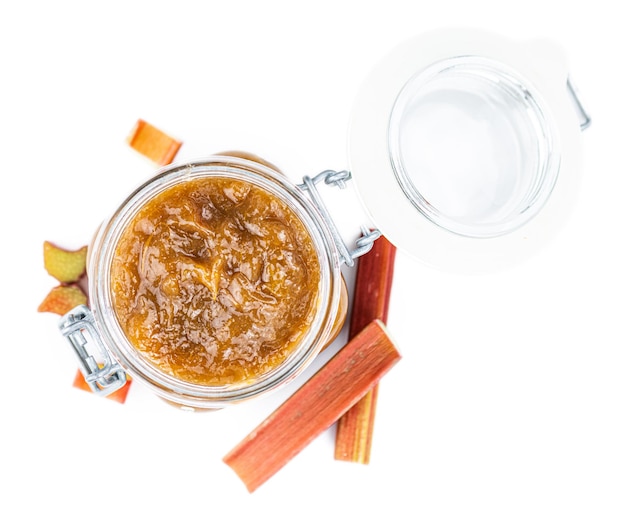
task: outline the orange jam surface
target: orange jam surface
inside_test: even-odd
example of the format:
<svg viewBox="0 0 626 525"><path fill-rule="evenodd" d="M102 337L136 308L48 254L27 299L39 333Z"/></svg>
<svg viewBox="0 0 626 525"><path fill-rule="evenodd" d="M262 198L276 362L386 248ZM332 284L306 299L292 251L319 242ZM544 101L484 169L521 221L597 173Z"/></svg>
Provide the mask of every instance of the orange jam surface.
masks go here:
<svg viewBox="0 0 626 525"><path fill-rule="evenodd" d="M184 381L205 385L216 386L248 381L270 370L285 360L303 338L315 315L320 277L320 266L312 241L303 224L289 207L263 189L249 183L221 177L198 179L179 183L153 198L136 215L123 233L117 246L111 273L114 308L118 319L131 344L161 370Z"/></svg>

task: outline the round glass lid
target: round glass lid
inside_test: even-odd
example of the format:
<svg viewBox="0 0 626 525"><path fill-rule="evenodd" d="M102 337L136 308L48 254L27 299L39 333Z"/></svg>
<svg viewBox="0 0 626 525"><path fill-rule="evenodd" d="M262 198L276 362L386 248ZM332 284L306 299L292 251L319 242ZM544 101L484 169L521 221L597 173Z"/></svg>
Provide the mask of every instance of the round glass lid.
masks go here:
<svg viewBox="0 0 626 525"><path fill-rule="evenodd" d="M424 33L393 48L373 69L363 83L355 101L348 136L349 166L357 192L374 226L398 248L430 266L462 273L483 273L510 266L530 256L552 239L568 218L578 192L581 163L581 118L569 87L567 60L560 47L549 40L517 41L483 31L452 29Z"/></svg>
<svg viewBox="0 0 626 525"><path fill-rule="evenodd" d="M509 233L535 216L550 195L558 175L560 153L553 127L539 94L513 70L501 63L480 56L452 58L440 61L413 76L400 91L391 112L388 135L390 160L398 183L411 203L429 220L452 233L474 237L489 237Z"/></svg>

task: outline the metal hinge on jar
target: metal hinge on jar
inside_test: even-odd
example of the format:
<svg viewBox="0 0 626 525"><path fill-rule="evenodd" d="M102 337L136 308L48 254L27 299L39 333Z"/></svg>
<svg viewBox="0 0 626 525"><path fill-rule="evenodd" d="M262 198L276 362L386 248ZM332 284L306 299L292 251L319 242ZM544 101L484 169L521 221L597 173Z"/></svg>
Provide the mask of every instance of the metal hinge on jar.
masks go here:
<svg viewBox="0 0 626 525"><path fill-rule="evenodd" d="M351 177L351 173L345 170L343 171L325 170L313 177L303 176L303 183L298 185L299 188L308 192L311 199L324 219L329 228L334 241L339 253L341 262L350 267L354 266L355 259L370 251L375 240L381 236L381 232L376 229L369 229L363 226L361 228L361 237L356 240L356 248L350 249L346 244L330 214L316 186L319 182L323 182L328 185L333 185L342 189L346 187L346 183Z"/></svg>
<svg viewBox="0 0 626 525"><path fill-rule="evenodd" d="M112 360L101 339L96 328L92 312L85 306L81 305L73 309L62 318L59 325L62 334L70 343L78 358L80 368L86 382L94 393L105 396L122 387L127 382L126 373L118 363ZM91 353L91 349L98 350L98 358Z"/></svg>
<svg viewBox="0 0 626 525"><path fill-rule="evenodd" d="M578 91L570 79L568 77L567 82L567 89L575 108L577 115L578 115L580 128L583 131L589 127L591 123L591 119L588 113L581 102L580 97Z"/></svg>

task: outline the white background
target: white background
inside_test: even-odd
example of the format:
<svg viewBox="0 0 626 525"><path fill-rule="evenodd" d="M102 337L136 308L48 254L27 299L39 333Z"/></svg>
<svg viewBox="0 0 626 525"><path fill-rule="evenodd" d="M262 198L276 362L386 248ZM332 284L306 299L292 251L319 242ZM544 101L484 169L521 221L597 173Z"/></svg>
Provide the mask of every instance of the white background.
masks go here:
<svg viewBox="0 0 626 525"><path fill-rule="evenodd" d="M0 455L0 506L7 523L349 523L484 524L622 524L626 522L626 407L624 205L626 195L623 64L626 45L622 16L611 8L618 2L487 1L281 2L274 1L168 2L58 2L3 2L0 12L1 279L2 358ZM585 163L580 199L567 227L549 247L527 262L494 275L471 277L446 274L398 255L388 327L404 357L381 384L371 465L363 466L333 460L334 428L324 433L252 496L220 458L290 394L306 377L270 397L216 413L190 414L174 410L135 383L124 406L71 388L76 365L70 350L57 333L55 315L35 313L37 306L54 283L41 266L44 238L74 248L89 242L92 232L127 192L151 173L152 165L129 149L124 140L139 117L186 141L200 141L207 154L227 148L250 149L272 161L293 177L346 167L346 132L351 106L360 84L375 62L398 43L422 31L449 26L485 28L517 38L549 37L567 49L572 75L595 121L583 139Z"/></svg>

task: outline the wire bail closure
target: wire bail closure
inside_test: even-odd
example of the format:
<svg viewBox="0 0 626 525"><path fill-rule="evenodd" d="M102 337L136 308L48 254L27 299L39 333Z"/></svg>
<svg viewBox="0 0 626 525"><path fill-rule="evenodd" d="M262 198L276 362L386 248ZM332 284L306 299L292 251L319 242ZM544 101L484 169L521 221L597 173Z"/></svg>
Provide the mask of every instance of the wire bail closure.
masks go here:
<svg viewBox="0 0 626 525"><path fill-rule="evenodd" d="M578 90L569 77L568 76L567 83L567 87L568 93L575 108L579 121L581 131L586 130L591 124L591 118L589 114L585 108L580 98Z"/></svg>
<svg viewBox="0 0 626 525"><path fill-rule="evenodd" d="M299 188L308 192L312 201L322 216L329 228L335 244L339 252L341 263L345 264L349 267L354 266L355 259L370 251L375 240L381 236L381 232L377 229L369 229L361 225L361 236L356 241L356 248L350 249L339 232L316 186L318 183L323 182L328 185L336 186L343 190L346 186L346 182L351 179L351 173L346 170L341 171L325 170L313 177L307 176L303 176L303 183L297 185Z"/></svg>
<svg viewBox="0 0 626 525"><path fill-rule="evenodd" d="M78 359L80 368L87 384L94 393L105 396L121 388L127 381L126 374L122 367L111 358L99 335L92 312L85 305L79 305L63 316L59 324L62 335L67 339L74 350ZM99 357L101 362L89 352L92 346L99 350Z"/></svg>

